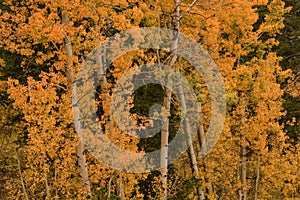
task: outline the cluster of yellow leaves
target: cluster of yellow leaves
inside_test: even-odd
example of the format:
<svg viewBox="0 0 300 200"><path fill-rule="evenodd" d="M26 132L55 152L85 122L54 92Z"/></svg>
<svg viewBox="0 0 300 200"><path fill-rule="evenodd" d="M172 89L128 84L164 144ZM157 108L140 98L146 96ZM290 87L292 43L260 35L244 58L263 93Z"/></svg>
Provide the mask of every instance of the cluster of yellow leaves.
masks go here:
<svg viewBox="0 0 300 200"><path fill-rule="evenodd" d="M72 177L78 173L76 166L76 157L74 152L77 142L73 131L67 127L72 123L72 118L71 114L66 107L70 102L68 95L64 94L58 99L59 88L61 80L65 79L61 75L53 73L47 74L43 72L40 76L40 81L28 78L28 86L22 86L16 81L12 80L9 82L10 86L9 92L11 97L15 99L14 106L22 111L25 120L28 133L29 140L24 151L23 155L26 159L25 167L26 169L23 174L27 190L36 197L53 196L55 199L62 195L69 199L75 196L77 198L82 198L84 194L78 182L81 179ZM46 192L48 189L50 192L50 196Z"/></svg>

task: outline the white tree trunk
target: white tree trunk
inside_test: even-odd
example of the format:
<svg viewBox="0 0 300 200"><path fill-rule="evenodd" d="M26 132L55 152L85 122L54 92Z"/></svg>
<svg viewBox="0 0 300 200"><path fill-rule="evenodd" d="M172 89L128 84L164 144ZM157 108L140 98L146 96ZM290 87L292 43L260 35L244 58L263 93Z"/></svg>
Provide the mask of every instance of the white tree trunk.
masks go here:
<svg viewBox="0 0 300 200"><path fill-rule="evenodd" d="M246 137L245 132L242 132L242 144L241 146L242 150L241 155L242 153L242 165L241 174L242 188L243 186L241 193L241 199L243 200L247 200L247 156L246 158L247 150L245 144ZM245 102L245 98L243 98L243 103L242 101L243 106L242 117L241 121L242 127L243 129L245 125L245 115L246 109Z"/></svg>
<svg viewBox="0 0 300 200"><path fill-rule="evenodd" d="M29 200L26 189L22 174L21 169L20 159L17 152L16 151L17 159L18 169L20 178L20 182L22 186L23 192L25 199L25 200Z"/></svg>
<svg viewBox="0 0 300 200"><path fill-rule="evenodd" d="M199 176L199 171L195 153L193 145L193 141L192 141L190 128L189 119L186 117L184 117L184 122L183 120L184 126L184 131L187 135L188 138L187 138L189 149L189 151L191 162L193 173L195 177L198 181L197 190L198 196L200 200L204 200L204 193L200 185ZM178 95L181 107L182 113L187 113L186 103L185 99L184 92L181 85L179 85L178 88Z"/></svg>
<svg viewBox="0 0 300 200"><path fill-rule="evenodd" d="M78 162L79 170L82 181L82 183L86 190L87 194L91 194L90 182L89 181L88 170L86 161L86 157L84 151L84 146L80 139L76 149L77 153ZM68 60L68 65L66 71L67 76L70 86L69 88L72 88L72 85L74 82L73 66L72 57L73 55L71 42L70 38L68 34L66 34L65 39L65 46L66 53ZM75 117L74 122L76 129L77 132L81 131L81 125L79 119L80 119L79 114L79 109L77 105L78 100L76 94L75 94L73 99L72 100L73 107L75 111L74 114L74 119ZM67 14L64 10L62 13L62 23L66 25L69 23L69 19Z"/></svg>
<svg viewBox="0 0 300 200"><path fill-rule="evenodd" d="M258 196L258 189L260 174L260 155L258 155L257 166L256 172L257 178L256 176L255 191L255 200L257 200Z"/></svg>
<svg viewBox="0 0 300 200"><path fill-rule="evenodd" d="M166 200L167 198L167 179L168 171L167 173L168 159L168 147L169 127L169 120L167 115L163 120L163 126L161 132L161 166L162 184L162 188L163 192L161 200ZM170 110L171 94L171 91L168 89L166 89L166 93L164 99L163 105L166 110L169 114Z"/></svg>
<svg viewBox="0 0 300 200"><path fill-rule="evenodd" d="M168 148L169 126L169 119L167 115L163 120L163 125L161 133L161 165L162 185L162 189L163 191L161 199L166 200L167 198L167 190L168 192L167 183L168 178L167 180L168 173L167 169L168 163ZM175 64L177 57L176 53L178 46L179 33L180 21L180 15L179 11L180 1L178 0L174 0L174 16L173 21L174 29L174 33L171 50L172 55L169 64L169 66L173 66ZM172 89L170 88L165 88L165 95L163 105L169 115L170 109L172 93ZM167 86L168 84L168 79L167 77L166 84Z"/></svg>

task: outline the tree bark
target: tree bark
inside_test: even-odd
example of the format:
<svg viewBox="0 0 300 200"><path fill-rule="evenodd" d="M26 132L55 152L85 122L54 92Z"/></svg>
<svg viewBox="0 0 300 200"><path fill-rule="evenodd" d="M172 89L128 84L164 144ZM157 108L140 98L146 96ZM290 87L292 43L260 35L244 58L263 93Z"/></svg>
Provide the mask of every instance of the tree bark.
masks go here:
<svg viewBox="0 0 300 200"><path fill-rule="evenodd" d="M247 162L247 156L246 158L247 151L245 143L246 137L245 132L242 132L242 144L241 146L242 150L241 155L242 153L242 165L241 174L242 188L243 186L241 193L241 199L243 200L247 200ZM242 113L242 117L241 121L242 125L242 129L244 128L245 124L245 114L246 110L245 103L245 98L243 98L243 103L242 101L243 108Z"/></svg>
<svg viewBox="0 0 300 200"><path fill-rule="evenodd" d="M197 190L198 196L200 200L204 200L205 199L203 190L202 189L200 185L199 175L199 171L196 157L193 145L193 141L192 141L190 128L189 119L186 117L184 117L183 126L184 124L184 131L187 135L188 138L187 139L189 148L189 152L191 161L192 168L194 176L197 180ZM178 93L179 100L181 104L182 109L182 113L186 113L187 112L186 103L185 99L184 92L181 85L179 85L178 88Z"/></svg>
<svg viewBox="0 0 300 200"><path fill-rule="evenodd" d="M243 186L242 193L242 198L240 199L245 200L247 199L247 189L246 191L247 184L246 175L247 169L246 160L247 162L246 157L246 148L244 145L242 148L242 174L241 172L242 176L242 188Z"/></svg>
<svg viewBox="0 0 300 200"><path fill-rule="evenodd" d="M124 200L126 200L125 193L124 191L122 182L120 176L120 172L118 171L115 172L116 179L117 191L117 197L118 195L119 199Z"/></svg>
<svg viewBox="0 0 300 200"><path fill-rule="evenodd" d="M255 200L257 200L258 196L258 187L260 175L260 155L258 155L257 166L256 172L257 178L256 176L255 191Z"/></svg>
<svg viewBox="0 0 300 200"><path fill-rule="evenodd" d="M25 200L28 200L29 199L27 193L24 181L22 176L21 167L20 160L17 152L17 159L18 169L20 177L20 181L22 186L23 193L25 198Z"/></svg>
<svg viewBox="0 0 300 200"><path fill-rule="evenodd" d="M169 126L169 120L168 116L165 116L163 120L163 125L161 133L161 164L162 186L162 190L163 190L161 199L166 200L168 195L167 194L167 178L168 174L167 170L168 162L168 148ZM169 66L173 66L175 64L177 57L176 53L178 46L179 33L180 21L180 14L179 12L180 0L174 0L174 19L173 17L174 32L171 50L172 55L169 64ZM172 93L172 89L170 88L165 87L165 95L163 105L169 115L170 109ZM167 77L166 84L167 86L168 84L168 79Z"/></svg>
<svg viewBox="0 0 300 200"><path fill-rule="evenodd" d="M202 157L206 154L207 150L207 144L206 144L207 142L205 138L204 129L201 117L201 114L200 115L200 120L197 135L198 133L198 140L200 148L199 152L199 156ZM199 107L200 113L201 113L201 104Z"/></svg>
<svg viewBox="0 0 300 200"><path fill-rule="evenodd" d="M169 121L168 116L165 116L163 120L163 126L161 132L161 166L162 184L162 188L163 192L161 200L166 200L167 198L167 177L168 171L167 173L168 159L168 147L169 127ZM169 113L170 111L171 94L171 90L167 89L165 89L165 95L163 105L167 112Z"/></svg>
<svg viewBox="0 0 300 200"><path fill-rule="evenodd" d="M84 146L81 140L80 139L76 149L77 153L78 163L80 175L82 180L82 184L85 188L88 195L91 195L91 191L89 179L85 153L84 152ZM72 88L72 85L74 82L73 66L72 57L73 55L71 42L70 38L68 34L66 34L65 39L65 43L64 48L65 46L66 53L68 60L68 65L66 71L67 76L70 87L68 88ZM77 105L78 100L76 94L75 92L73 100L72 101L73 107L75 111L74 114L74 122L77 133L81 131L81 127L79 113L79 109ZM62 14L62 22L65 26L69 23L69 20L67 12L63 11Z"/></svg>
<svg viewBox="0 0 300 200"><path fill-rule="evenodd" d="M96 49L96 64L99 68L100 72L100 78L99 83L101 90L101 92L108 92L106 91L107 87L107 81L105 68L106 64L105 56L104 58L102 57L100 52L99 49ZM120 172L117 170L116 169L114 173L115 177L117 191L117 195L121 200L125 200L126 198L123 186L122 181L120 177ZM110 197L110 191L112 178L109 181L108 196L108 200ZM94 29L96 32L96 37L100 38L99 37L99 35L97 32L98 28L96 24L94 25ZM103 132L101 128L102 134ZM106 53L105 51L104 54Z"/></svg>
<svg viewBox="0 0 300 200"><path fill-rule="evenodd" d="M198 144L198 156L202 158L206 155L207 151L207 142L204 131L203 123L201 118L202 112L202 108L200 102L199 104L200 120L198 129L197 133L199 146ZM216 194L214 192L213 185L210 175L211 177L211 173L209 172L207 172L207 167L205 161L206 160L203 160L203 164L202 166L206 174L209 173L209 176L205 178L205 180L208 184L208 193L211 197L211 195L215 196L216 199L218 199Z"/></svg>

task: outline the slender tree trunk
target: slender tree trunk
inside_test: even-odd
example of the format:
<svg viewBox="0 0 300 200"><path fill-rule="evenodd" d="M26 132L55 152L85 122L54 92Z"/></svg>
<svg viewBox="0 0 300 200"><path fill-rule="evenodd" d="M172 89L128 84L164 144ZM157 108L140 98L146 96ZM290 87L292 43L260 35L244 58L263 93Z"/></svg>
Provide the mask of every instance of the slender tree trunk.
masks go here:
<svg viewBox="0 0 300 200"><path fill-rule="evenodd" d="M199 156L201 157L205 156L205 155L207 151L207 146L206 142L207 142L205 138L204 129L201 117L201 116L200 114L200 119L198 131L197 130L198 138L199 146L201 147L199 151ZM199 109L201 114L201 104L199 103L200 104Z"/></svg>
<svg viewBox="0 0 300 200"><path fill-rule="evenodd" d="M260 155L258 155L257 166L256 172L257 178L256 176L255 191L255 200L257 200L258 196L258 187L260 175Z"/></svg>
<svg viewBox="0 0 300 200"><path fill-rule="evenodd" d="M46 195L46 199L50 198L49 186L47 177L47 173L45 173L45 181ZM45 159L43 162L45 168Z"/></svg>
<svg viewBox="0 0 300 200"><path fill-rule="evenodd" d="M100 53L98 48L96 51L96 63L99 68L100 72L100 77L101 75L99 82L102 92L105 92L107 84L106 73L105 69L106 63L105 57L103 58ZM115 173L114 171L116 181L117 193L118 197L122 200L125 200L126 198L123 186L122 181L120 177L120 172L116 170ZM108 188L109 193L108 198L110 197L111 179L110 178L109 185L109 190ZM97 32L98 28L96 24L93 29ZM99 37L98 34L97 37Z"/></svg>
<svg viewBox="0 0 300 200"><path fill-rule="evenodd" d="M84 146L80 139L76 149L77 153L78 163L80 175L82 179L82 183L86 190L87 194L91 195L91 191L90 184L88 174L88 170L86 161L86 157L84 151ZM72 88L72 85L74 82L73 66L72 57L73 55L71 42L70 38L68 34L66 34L65 39L65 47L66 53L68 60L68 66L66 72L70 86L69 88ZM81 131L81 127L79 113L79 109L77 105L78 100L76 94L75 94L73 99L72 100L73 107L75 111L74 113L75 115L75 122L76 132ZM64 10L62 13L62 23L66 25L69 23L69 19L67 14Z"/></svg>
<svg viewBox="0 0 300 200"><path fill-rule="evenodd" d="M55 196L58 196L57 185L57 172L55 164L54 166L54 178L55 192Z"/></svg>
<svg viewBox="0 0 300 200"><path fill-rule="evenodd" d="M211 173L209 173L209 177L207 179L208 184L209 182L208 191L209 196L210 195L214 195L216 198L217 200L217 195L214 193L213 184L211 180Z"/></svg>
<svg viewBox="0 0 300 200"><path fill-rule="evenodd" d="M204 200L205 199L203 190L202 189L200 185L199 175L199 171L195 153L193 145L193 141L192 141L190 128L189 119L186 117L184 117L184 122L183 120L184 126L184 131L187 135L188 138L187 139L188 141L189 151L191 162L193 173L195 177L198 181L197 190L198 196L200 200ZM182 113L186 113L187 112L185 99L184 92L181 85L178 86L179 99L182 109Z"/></svg>
<svg viewBox="0 0 300 200"><path fill-rule="evenodd" d="M204 131L203 123L201 118L202 112L202 108L200 102L199 104L200 120L198 129L197 133L199 146L198 144L198 155L202 158L206 155L207 151L207 142ZM208 184L208 194L211 195L209 196L214 195L217 200L217 196L214 192L213 188L213 184L210 175L211 177L211 173L209 172L208 171L209 175L205 180ZM207 167L205 163L205 160L203 160L203 166L202 164L205 174L207 171ZM200 147L202 148L199 148Z"/></svg>
<svg viewBox="0 0 300 200"><path fill-rule="evenodd" d="M207 183L208 195L210 196L214 196L217 200L218 198L218 197L216 193L214 191L213 187L213 183L211 179L211 172L208 171L207 168L205 161L206 162L204 159L203 164L203 170L205 174L207 174L206 178L205 176L205 182Z"/></svg>
<svg viewBox="0 0 300 200"><path fill-rule="evenodd" d="M45 176L45 180L46 194L46 199L49 198L50 198L49 188L47 176Z"/></svg>
<svg viewBox="0 0 300 200"><path fill-rule="evenodd" d="M167 173L168 159L168 147L169 127L169 120L167 115L163 120L163 126L161 132L161 166L162 184L162 188L163 192L161 200L166 200L167 198L167 177L168 171ZM167 112L170 112L171 92L170 90L166 88L165 91L165 95L163 105Z"/></svg>
<svg viewBox="0 0 300 200"><path fill-rule="evenodd" d="M167 183L167 178L168 174L167 170L168 162L168 148L169 126L169 119L167 115L163 120L163 126L161 132L161 164L162 186L162 190L163 190L161 198L162 200L166 200L167 198L167 190L168 192ZM175 64L177 57L176 53L178 46L179 33L180 21L180 14L179 12L180 0L174 0L174 19L173 17L174 33L173 40L171 50L172 55L169 64L169 66L173 66ZM166 88L165 86L165 95L163 105L167 112L168 113L170 113L170 109L172 93L172 89L170 88ZM167 77L166 84L167 86L168 84L168 79Z"/></svg>
<svg viewBox="0 0 300 200"><path fill-rule="evenodd" d="M124 191L122 182L120 176L120 172L118 171L115 172L116 179L117 191L117 197L118 195L119 199L124 200L126 200L125 193Z"/></svg>
<svg viewBox="0 0 300 200"><path fill-rule="evenodd" d="M242 188L243 186L241 193L241 199L243 200L247 200L247 162L247 156L246 158L247 151L245 143L246 137L245 132L243 132L242 135L242 144L241 146L242 150L241 155L242 153L242 165L241 174ZM241 123L242 121L242 128L244 128L245 124L245 114L246 110L245 105L245 98L243 98L243 103L242 101L243 107Z"/></svg>
<svg viewBox="0 0 300 200"><path fill-rule="evenodd" d="M99 49L96 49L96 63L98 67L99 65L100 74L101 78L100 76L100 85L101 89L105 89L106 87L107 82L106 75L105 67L106 65L106 58L103 58L100 53ZM94 28L94 29L96 33L96 37L99 38L99 34L97 30L98 30L98 27L95 23ZM106 52L103 53L106 54Z"/></svg>
<svg viewBox="0 0 300 200"><path fill-rule="evenodd" d="M27 193L25 185L22 174L21 169L20 158L19 160L18 152L17 154L17 159L18 169L20 177L20 181L22 186L23 192L25 199L26 200L28 200L29 199Z"/></svg>
<svg viewBox="0 0 300 200"><path fill-rule="evenodd" d="M242 200L246 200L247 198L247 189L246 191L247 184L246 175L247 169L246 160L247 162L246 157L246 148L244 145L242 148L242 175L241 179L242 177L242 187L243 185L242 194Z"/></svg>
<svg viewBox="0 0 300 200"><path fill-rule="evenodd" d="M111 183L114 175L112 173L111 176L108 182L108 193L107 200L109 200L111 196Z"/></svg>

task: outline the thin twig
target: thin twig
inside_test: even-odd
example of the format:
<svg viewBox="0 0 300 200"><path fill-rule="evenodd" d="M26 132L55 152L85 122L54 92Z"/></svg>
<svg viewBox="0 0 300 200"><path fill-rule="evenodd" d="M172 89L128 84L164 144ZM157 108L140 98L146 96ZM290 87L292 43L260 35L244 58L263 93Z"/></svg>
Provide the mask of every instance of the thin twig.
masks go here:
<svg viewBox="0 0 300 200"><path fill-rule="evenodd" d="M196 3L198 0L194 0L184 12L183 12L179 18L180 19L184 17L191 9Z"/></svg>
<svg viewBox="0 0 300 200"><path fill-rule="evenodd" d="M20 160L17 152L16 151L18 165L18 169L20 177L20 180L22 187L25 198L27 200L29 199L27 194L26 189L22 175L20 163Z"/></svg>
<svg viewBox="0 0 300 200"><path fill-rule="evenodd" d="M109 200L111 195L111 185L112 179L114 175L114 173L112 173L109 180L108 185L108 193L107 200Z"/></svg>

